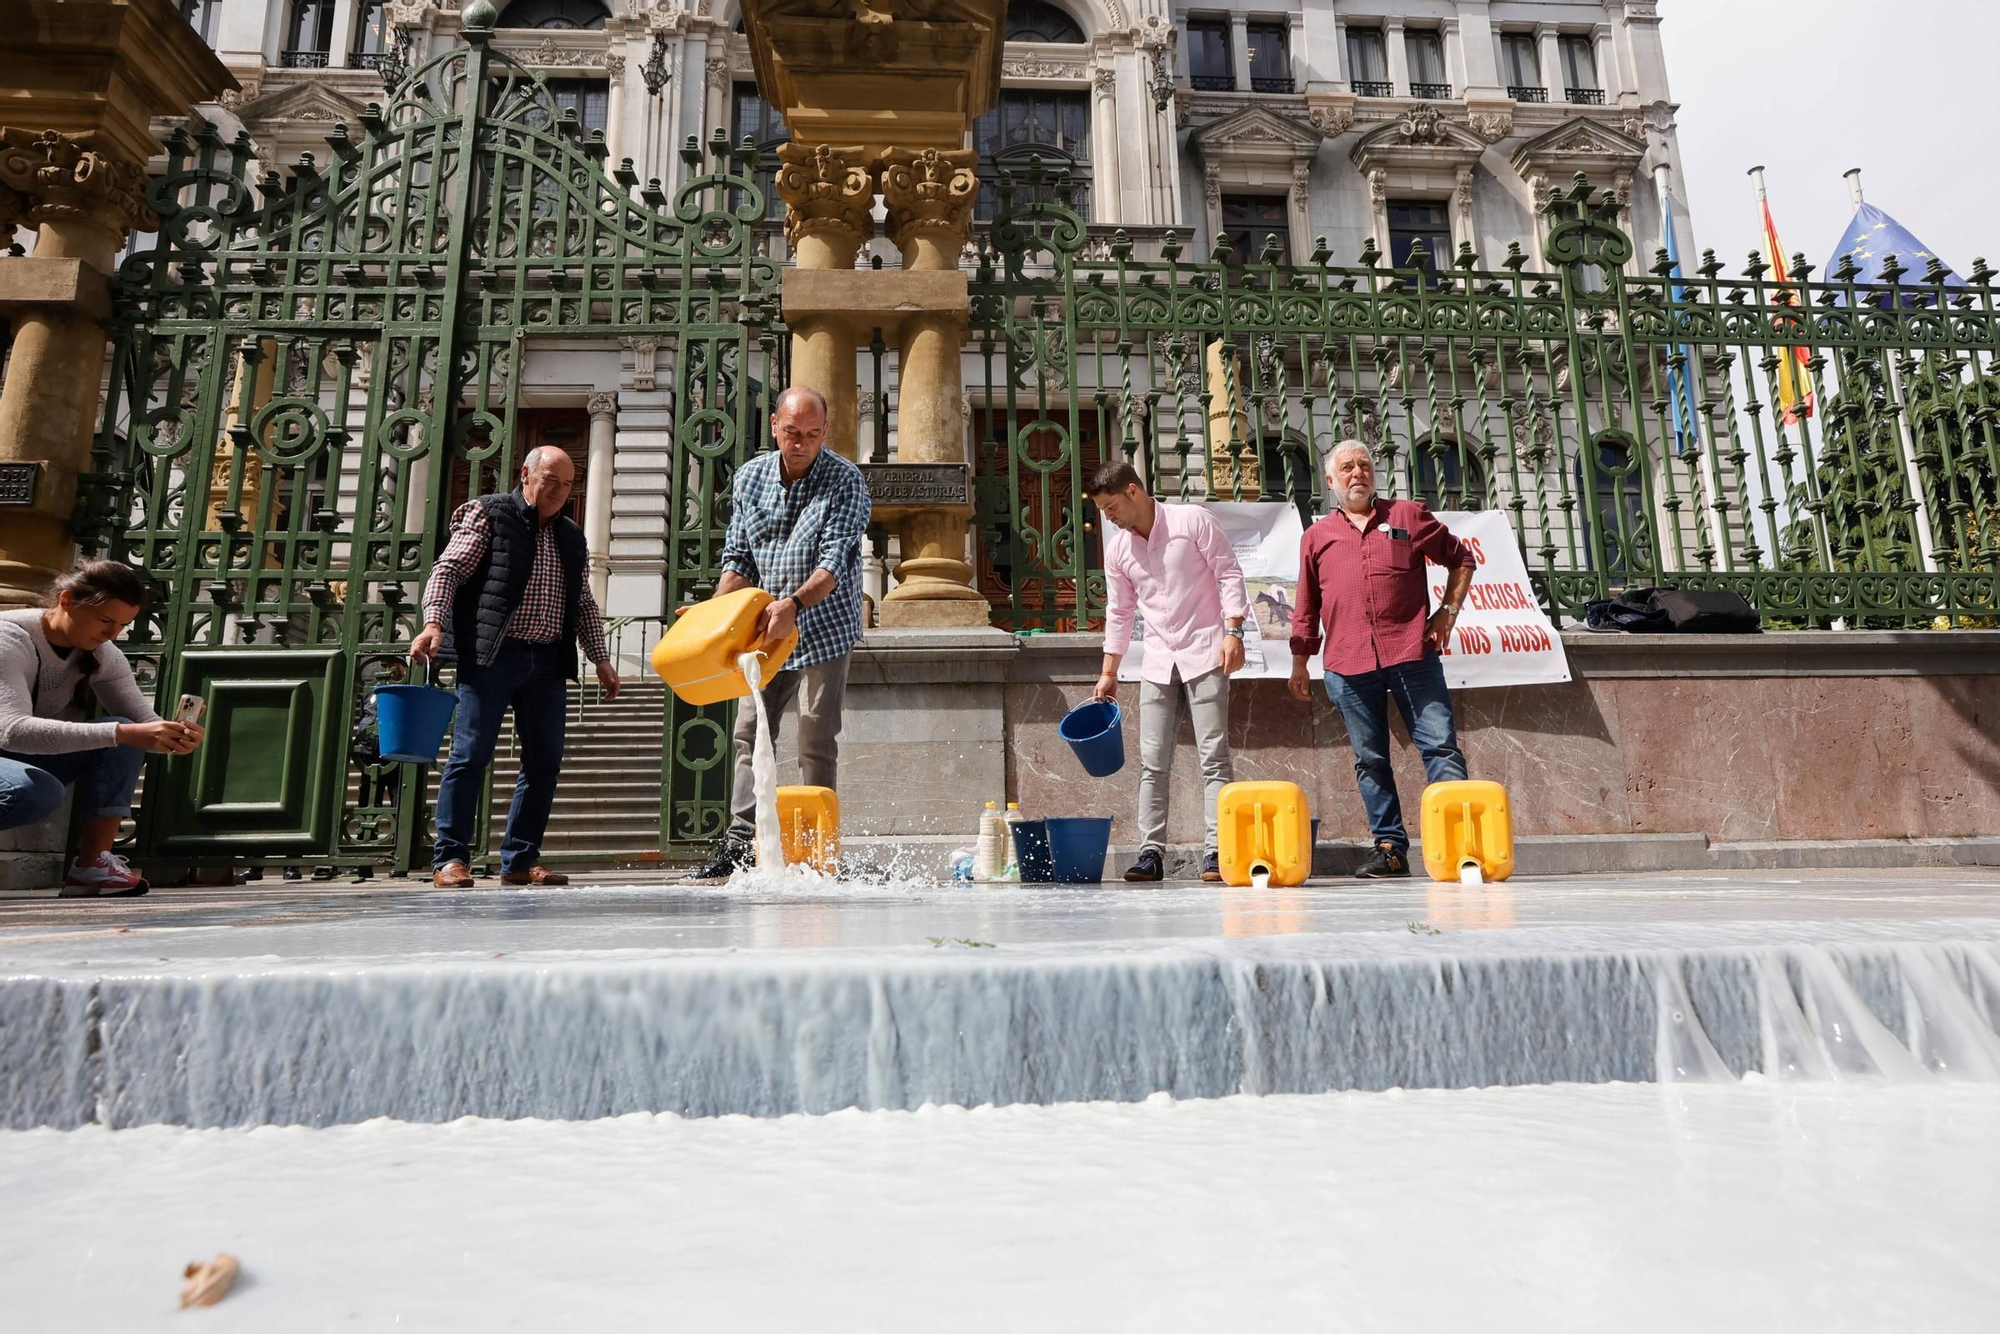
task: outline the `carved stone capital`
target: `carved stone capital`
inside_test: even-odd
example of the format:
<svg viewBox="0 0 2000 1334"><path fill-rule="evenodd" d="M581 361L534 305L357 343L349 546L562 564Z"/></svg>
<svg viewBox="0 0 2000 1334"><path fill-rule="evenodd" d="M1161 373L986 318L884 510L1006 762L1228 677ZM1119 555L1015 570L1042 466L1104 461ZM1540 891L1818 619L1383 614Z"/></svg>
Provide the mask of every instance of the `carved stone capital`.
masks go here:
<svg viewBox="0 0 2000 1334"><path fill-rule="evenodd" d="M863 149L858 146L803 145L788 141L777 149L781 164L775 182L777 193L789 208L785 229L788 242L796 248L801 237L817 233L834 233L858 246L873 237L872 205L874 190Z"/></svg>
<svg viewBox="0 0 2000 1334"><path fill-rule="evenodd" d="M157 229L160 220L144 199L148 178L141 167L98 153L93 135L67 136L51 129L40 133L8 126L0 129L0 184L26 202L18 216L31 225L77 221L117 231Z"/></svg>
<svg viewBox="0 0 2000 1334"><path fill-rule="evenodd" d="M618 409L617 396L613 393L600 393L589 395L586 406L587 414L594 419L601 417L615 417Z"/></svg>
<svg viewBox="0 0 2000 1334"><path fill-rule="evenodd" d="M621 52L607 52L602 59L603 67L607 71L614 81L622 78L626 65L626 56Z"/></svg>
<svg viewBox="0 0 2000 1334"><path fill-rule="evenodd" d="M1100 67L1093 71L1093 81L1096 92L1101 96L1109 97L1115 95L1117 78L1116 68Z"/></svg>
<svg viewBox="0 0 2000 1334"><path fill-rule="evenodd" d="M705 63L706 80L709 87L718 90L726 90L731 80L728 59L719 56L708 58Z"/></svg>
<svg viewBox="0 0 2000 1334"><path fill-rule="evenodd" d="M975 170L978 154L973 150L887 149L879 160L883 198L888 210L887 232L898 248L907 252L919 233L933 233L939 244L955 249L964 243L978 186Z"/></svg>

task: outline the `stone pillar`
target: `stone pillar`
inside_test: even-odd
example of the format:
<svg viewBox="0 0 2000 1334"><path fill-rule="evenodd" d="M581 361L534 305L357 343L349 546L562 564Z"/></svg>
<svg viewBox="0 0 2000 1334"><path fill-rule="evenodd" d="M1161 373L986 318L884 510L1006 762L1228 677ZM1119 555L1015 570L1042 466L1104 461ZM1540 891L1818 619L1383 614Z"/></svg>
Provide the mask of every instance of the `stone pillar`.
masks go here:
<svg viewBox="0 0 2000 1334"><path fill-rule="evenodd" d="M601 610L607 602L614 470L614 447L618 407L616 394L598 393L589 398L587 406L589 418L585 487L584 530L587 542L589 581L593 596Z"/></svg>
<svg viewBox="0 0 2000 1334"><path fill-rule="evenodd" d="M74 548L67 524L77 496L77 477L89 470L107 342L99 321L110 314L106 282L128 229L151 230L159 221L143 200L146 179L141 166L106 155L96 134L68 134L0 128L0 235L22 224L36 228L33 257L0 259L0 309L12 320L14 339L4 384L0 384L0 465L25 465L34 471L32 504L0 510L0 607L28 606L38 601L54 575L69 566ZM32 109L8 107L10 115Z"/></svg>
<svg viewBox="0 0 2000 1334"><path fill-rule="evenodd" d="M1386 20L1383 25L1387 71L1393 94L1397 96L1411 96L1411 88L1404 20L1398 16Z"/></svg>
<svg viewBox="0 0 2000 1334"><path fill-rule="evenodd" d="M1561 64L1557 29L1551 25L1543 24L1537 30L1540 53L1541 69L1550 104L1562 104L1567 99Z"/></svg>
<svg viewBox="0 0 2000 1334"><path fill-rule="evenodd" d="M941 309L912 310L899 323L898 462L966 464L961 357L970 307L955 304ZM956 271L977 193L976 154L969 150L891 149L881 156L880 171L890 237L901 252L906 272ZM966 559L970 508L935 505L911 509L896 521L901 553L896 586L886 594L878 612L882 626L986 625L991 614L985 599L973 586L973 571Z"/></svg>
<svg viewBox="0 0 2000 1334"><path fill-rule="evenodd" d="M1251 92L1251 75L1248 50L1247 14L1239 9L1231 14L1230 52L1232 61L1232 72L1237 92Z"/></svg>
<svg viewBox="0 0 2000 1334"><path fill-rule="evenodd" d="M12 475L32 471L32 500L0 507L0 606L38 600L51 576L69 564L73 548L68 529L79 475L89 470L107 345L100 321L110 315L108 277L129 230L154 230L160 223L144 201L145 163L161 149L150 128L155 117L184 115L189 107L237 86L215 55L167 0L16 0L0 30L0 68L9 71L0 134L0 235L22 224L36 229L32 256L0 258L0 312L13 324L14 340L0 399L0 461Z"/></svg>
<svg viewBox="0 0 2000 1334"><path fill-rule="evenodd" d="M1125 214L1121 188L1119 161L1122 153L1117 96L1118 73L1114 66L1106 65L1093 70L1094 99L1092 121L1094 171L1092 211L1097 221L1107 223L1118 222Z"/></svg>
<svg viewBox="0 0 2000 1334"><path fill-rule="evenodd" d="M621 162L625 147L626 57L622 52L609 52L603 59L609 78L606 129L606 162L614 170Z"/></svg>
<svg viewBox="0 0 2000 1334"><path fill-rule="evenodd" d="M792 141L781 146L776 189L788 207L785 231L797 270L852 270L861 245L873 237L873 183L865 150L857 146L804 145ZM828 444L849 460L857 459L857 410L856 339L853 324L832 314L813 314L793 321L791 384L814 388L828 401Z"/></svg>

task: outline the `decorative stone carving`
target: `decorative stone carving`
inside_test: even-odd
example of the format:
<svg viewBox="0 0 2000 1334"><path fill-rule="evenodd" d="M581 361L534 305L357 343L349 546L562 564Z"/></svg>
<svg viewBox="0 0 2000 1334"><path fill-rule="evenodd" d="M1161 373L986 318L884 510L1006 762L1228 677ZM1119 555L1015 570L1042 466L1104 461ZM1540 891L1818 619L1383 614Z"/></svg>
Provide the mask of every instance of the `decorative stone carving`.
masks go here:
<svg viewBox="0 0 2000 1334"><path fill-rule="evenodd" d="M681 32L688 14L676 0L656 0L644 10L648 31L673 35ZM644 0L634 0L636 9Z"/></svg>
<svg viewBox="0 0 2000 1334"><path fill-rule="evenodd" d="M433 27L439 8L428 0L385 0L384 12L392 28L399 30L418 28L428 30Z"/></svg>
<svg viewBox="0 0 2000 1334"><path fill-rule="evenodd" d="M621 345L632 353L633 369L633 386L634 390L651 392L656 389L656 371L657 341L651 337L628 337L621 338Z"/></svg>
<svg viewBox="0 0 2000 1334"><path fill-rule="evenodd" d="M1301 160L1293 163L1291 193L1292 201L1297 207L1304 208L1309 205L1311 166L1310 161Z"/></svg>
<svg viewBox="0 0 2000 1334"><path fill-rule="evenodd" d="M711 89L726 90L731 78L727 57L709 57L705 64L706 82Z"/></svg>
<svg viewBox="0 0 2000 1334"><path fill-rule="evenodd" d="M864 243L874 234L871 210L874 191L861 147L807 146L789 141L778 148L781 164L775 183L778 194L788 207L785 234L795 249L801 237L818 232L844 233L856 245Z"/></svg>
<svg viewBox="0 0 2000 1334"><path fill-rule="evenodd" d="M1117 73L1114 68L1105 67L1094 70L1093 81L1095 89L1099 95L1108 97L1115 94L1117 78Z"/></svg>
<svg viewBox="0 0 2000 1334"><path fill-rule="evenodd" d="M22 201L12 206L23 222L38 226L47 222L76 221L126 230L155 230L160 219L143 199L148 178L141 167L97 153L95 134L67 136L51 130L40 133L11 127L0 129L0 183Z"/></svg>
<svg viewBox="0 0 2000 1334"><path fill-rule="evenodd" d="M1454 193L1455 200L1460 209L1469 215L1473 200L1474 168L1468 164L1458 166L1455 175L1456 187Z"/></svg>
<svg viewBox="0 0 2000 1334"><path fill-rule="evenodd" d="M1398 135L1404 142L1414 144L1444 144L1449 142L1445 119L1437 107L1429 103L1421 103L1404 113L1397 124Z"/></svg>
<svg viewBox="0 0 2000 1334"><path fill-rule="evenodd" d="M1493 143L1505 138L1513 131L1513 117L1511 112L1503 110L1475 111L1469 114L1468 123L1475 134L1488 143Z"/></svg>
<svg viewBox="0 0 2000 1334"><path fill-rule="evenodd" d="M602 59L603 66L615 81L622 79L626 64L626 56L621 52L607 52Z"/></svg>
<svg viewBox="0 0 2000 1334"><path fill-rule="evenodd" d="M1221 198L1221 174L1219 165L1212 162L1204 165L1203 174L1205 200L1210 207L1219 207Z"/></svg>
<svg viewBox="0 0 2000 1334"><path fill-rule="evenodd" d="M1309 109L1308 118L1311 124L1325 136L1331 138L1344 133L1353 126L1355 118L1354 109L1350 106L1316 106Z"/></svg>
<svg viewBox="0 0 2000 1334"><path fill-rule="evenodd" d="M1070 59L1033 56L1003 58L1001 73L1006 78L1048 79L1061 78L1083 79L1089 75L1089 67L1082 58Z"/></svg>
<svg viewBox="0 0 2000 1334"><path fill-rule="evenodd" d="M938 243L953 249L963 244L978 186L975 170L979 156L974 150L888 149L880 159L882 195L888 211L887 228L891 240L907 255L919 232L939 233Z"/></svg>
<svg viewBox="0 0 2000 1334"><path fill-rule="evenodd" d="M1177 43L1176 28L1157 14L1148 14L1141 26L1131 29L1130 34L1134 41L1146 49L1172 49Z"/></svg>
<svg viewBox="0 0 2000 1334"><path fill-rule="evenodd" d="M606 416L615 417L618 409L618 403L616 394L599 392L589 396L586 406L587 414L593 419Z"/></svg>
<svg viewBox="0 0 2000 1334"><path fill-rule="evenodd" d="M1387 197L1387 171L1381 168L1370 169L1367 175L1371 202L1377 205L1385 204Z"/></svg>

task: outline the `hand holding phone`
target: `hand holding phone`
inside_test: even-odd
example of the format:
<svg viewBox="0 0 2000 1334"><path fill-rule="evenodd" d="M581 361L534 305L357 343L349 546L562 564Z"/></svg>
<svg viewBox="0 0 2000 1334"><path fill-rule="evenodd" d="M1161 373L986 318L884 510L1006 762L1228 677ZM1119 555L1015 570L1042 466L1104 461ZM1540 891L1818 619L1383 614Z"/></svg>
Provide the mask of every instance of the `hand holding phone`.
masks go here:
<svg viewBox="0 0 2000 1334"><path fill-rule="evenodd" d="M205 700L197 695L184 694L179 698L174 717L176 721L184 725L194 725L198 723L205 709Z"/></svg>

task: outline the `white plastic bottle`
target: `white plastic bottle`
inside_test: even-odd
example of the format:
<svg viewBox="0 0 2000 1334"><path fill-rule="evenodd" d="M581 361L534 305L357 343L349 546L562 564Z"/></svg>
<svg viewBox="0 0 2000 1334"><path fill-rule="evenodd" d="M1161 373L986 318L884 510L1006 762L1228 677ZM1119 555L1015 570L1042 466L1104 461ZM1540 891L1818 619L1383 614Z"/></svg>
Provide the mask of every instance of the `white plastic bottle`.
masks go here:
<svg viewBox="0 0 2000 1334"><path fill-rule="evenodd" d="M1013 836L1013 827L1027 819L1017 802L1008 802L1005 811L1002 835L1006 842L1003 851L1003 879L1018 883L1021 879L1016 842Z"/></svg>
<svg viewBox="0 0 2000 1334"><path fill-rule="evenodd" d="M999 879L1004 871L1005 861L1000 841L1007 833L997 802L988 801L981 816L974 861L974 880L982 882L991 882Z"/></svg>

